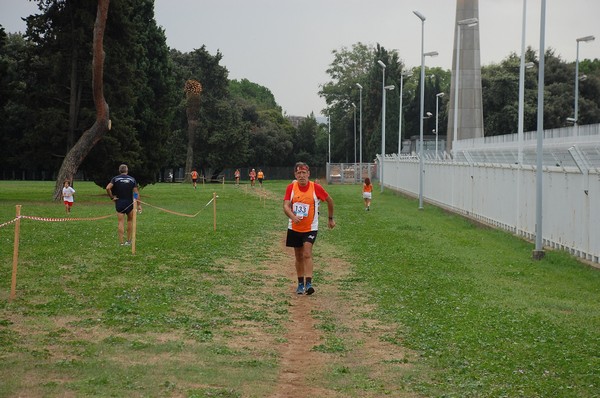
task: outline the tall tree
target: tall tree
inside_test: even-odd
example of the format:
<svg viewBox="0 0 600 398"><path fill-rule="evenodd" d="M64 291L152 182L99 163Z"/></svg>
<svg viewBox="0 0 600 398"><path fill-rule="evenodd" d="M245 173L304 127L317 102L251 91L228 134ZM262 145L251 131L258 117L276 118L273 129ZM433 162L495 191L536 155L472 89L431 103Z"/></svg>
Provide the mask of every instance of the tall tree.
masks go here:
<svg viewBox="0 0 600 398"><path fill-rule="evenodd" d="M252 82L247 79L242 79L240 80L233 80L229 81L229 91L232 97L244 100L248 103L253 104L258 109L264 110L267 109L278 109L281 113L281 107L276 102L272 93L268 88Z"/></svg>
<svg viewBox="0 0 600 398"><path fill-rule="evenodd" d="M518 80L520 57L513 53L498 64L489 65L482 68L482 78L485 132L487 136L517 133L518 124ZM567 118L573 116L574 98L574 63L565 63L552 49L548 49L546 53L544 119L544 128L550 129L568 126ZM592 65L594 61L583 60L582 64L587 78L580 83L580 94L579 99L581 124L600 123L600 71L591 68L587 69L587 65ZM536 131L537 107L537 78L538 72L535 67L526 71L525 80L524 114L524 131ZM537 63L537 54L529 47L526 53L526 62Z"/></svg>
<svg viewBox="0 0 600 398"><path fill-rule="evenodd" d="M499 64L492 64L482 67L483 108L484 112L484 130L486 136L517 133L518 127L518 102L520 58L516 53L512 53ZM525 69L525 90L524 123L525 131L529 128L535 129L537 90L536 70L531 69ZM526 53L526 63L535 61L535 52L529 48Z"/></svg>
<svg viewBox="0 0 600 398"><path fill-rule="evenodd" d="M580 124L600 123L600 59L591 60L587 59L580 62L580 72L581 76L585 76L580 83L579 89L580 91L579 114Z"/></svg>
<svg viewBox="0 0 600 398"><path fill-rule="evenodd" d="M383 97L382 86L395 85L395 91L386 91L386 153L397 153L398 126L399 114L399 87L400 75L404 67L399 55L395 50L389 51L382 46L378 45L372 50L366 94L363 103L363 159L368 162L373 160L377 154L381 153L382 133L382 125ZM385 74L385 83L383 83L383 73L378 61L382 61L386 65Z"/></svg>
<svg viewBox="0 0 600 398"><path fill-rule="evenodd" d="M96 109L96 120L92 127L85 132L67 154L59 171L55 187L54 196L55 200L59 199L62 191L63 181L67 180L72 181L75 174L80 164L95 145L111 127L111 123L109 117L109 107L104 97L103 79L104 65L104 35L110 0L98 0L97 14L94 26L93 44L92 81L94 102Z"/></svg>
<svg viewBox="0 0 600 398"><path fill-rule="evenodd" d="M169 156L166 147L166 140L175 102L175 89L164 31L158 28L154 20L153 0L121 0L112 4L109 10L104 35L106 59L104 78L104 94L107 102L111 103L112 128L94 146L80 164L79 171L99 185L105 185L119 163L127 163L142 186L155 181L159 170ZM28 18L27 38L35 45L33 61L28 64L31 91L26 104L36 110L32 128L25 130L33 133L23 136L31 148L26 157L32 159L33 166L56 172L65 153L71 149L71 145L95 119L92 101L92 37L91 32L98 0L38 0L42 13Z"/></svg>
<svg viewBox="0 0 600 398"><path fill-rule="evenodd" d="M99 185L105 185L119 163L127 163L141 186L155 182L160 170L170 156L167 146L168 139L171 135L170 128L183 83L177 87L164 31L158 27L154 19L153 0L121 0L112 4L107 29L107 63L106 80L107 98L111 104L113 128L93 150L82 167L87 177L92 179Z"/></svg>
<svg viewBox="0 0 600 398"><path fill-rule="evenodd" d="M257 123L251 127L249 138L249 149L248 164L259 167L266 165L275 166L284 166L292 164L293 136L295 130L289 121L277 109L270 109L258 112Z"/></svg>
<svg viewBox="0 0 600 398"><path fill-rule="evenodd" d="M193 163L193 155L195 138L199 123L200 103L200 96L202 89L201 83L195 80L191 79L186 81L184 90L186 95L186 111L188 126L188 136L186 156L185 171L186 175L184 180L187 182L191 181L191 174Z"/></svg>
<svg viewBox="0 0 600 398"><path fill-rule="evenodd" d="M54 179L64 159L65 155L72 147L83 131L94 122L95 115L91 85L91 77L93 29L98 3L90 0L79 2L60 0L38 0L38 7L41 13L26 17L27 24L26 37L32 48L31 61L25 66L29 75L28 96L24 103L34 111L30 126L24 135L24 140L27 144L26 157L30 159L30 167L38 169L52 170ZM86 115L81 115L82 99L85 103Z"/></svg>
<svg viewBox="0 0 600 398"><path fill-rule="evenodd" d="M182 53L176 50L171 50L170 54L174 65L176 80L182 84L187 80L192 79L202 81L202 106L199 113L199 122L195 132L193 166L203 170L210 169L215 173L236 162L246 158L248 147L248 133L244 124L241 119L241 111L229 93L228 70L220 64L223 55L219 52L212 56L204 46L189 53ZM180 116L174 120L173 130L185 131L181 123L186 123L185 114L185 101L177 109Z"/></svg>
<svg viewBox="0 0 600 398"><path fill-rule="evenodd" d="M317 146L318 125L313 113L311 115L303 120L299 125L294 135L294 162L303 161L311 165L323 165L325 161L324 158L323 153L319 153Z"/></svg>
<svg viewBox="0 0 600 398"><path fill-rule="evenodd" d="M242 161L247 160L247 164L251 167L280 166L293 164L294 160L291 155L297 153L298 149L293 141L295 130L289 121L282 116L282 109L276 102L272 93L268 88L249 81L245 79L231 81L229 85L231 95L236 103L236 108L241 110L242 129L247 135L247 158L237 159L236 166Z"/></svg>
<svg viewBox="0 0 600 398"><path fill-rule="evenodd" d="M374 101L369 101L368 97L374 94L373 86L375 86L373 70L373 54L376 50L373 46L358 42L349 47L344 47L332 51L333 59L326 71L331 80L322 85L319 95L325 99L327 106L323 111L331 120L331 158L334 163L345 160L350 143L348 139L349 115L352 102L359 102L359 90L355 83L363 85L363 127L366 143L370 124L374 118L371 114Z"/></svg>

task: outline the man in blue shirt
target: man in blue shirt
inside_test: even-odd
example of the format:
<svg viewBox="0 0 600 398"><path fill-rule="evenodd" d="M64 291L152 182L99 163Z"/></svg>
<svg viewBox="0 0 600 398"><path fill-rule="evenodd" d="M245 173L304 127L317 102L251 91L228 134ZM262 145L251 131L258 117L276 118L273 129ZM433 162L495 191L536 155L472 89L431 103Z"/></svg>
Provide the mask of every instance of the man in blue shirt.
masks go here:
<svg viewBox="0 0 600 398"><path fill-rule="evenodd" d="M139 201L139 193L137 181L133 177L128 175L128 166L123 164L119 166L119 175L112 178L106 189L109 196L115 203L118 219L118 236L121 245L130 245L132 237L133 211L133 204L134 199ZM124 242L124 226L125 214L127 217L127 240ZM141 205L138 201L138 211L141 211Z"/></svg>

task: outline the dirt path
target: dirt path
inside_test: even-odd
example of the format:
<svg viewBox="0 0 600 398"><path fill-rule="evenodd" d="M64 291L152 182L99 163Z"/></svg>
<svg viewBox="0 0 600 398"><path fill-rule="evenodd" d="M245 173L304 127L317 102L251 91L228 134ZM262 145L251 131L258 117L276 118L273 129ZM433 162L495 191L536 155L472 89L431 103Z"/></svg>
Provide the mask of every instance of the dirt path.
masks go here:
<svg viewBox="0 0 600 398"><path fill-rule="evenodd" d="M388 342L395 332L373 318L366 296L359 290L343 289L351 286L347 279L351 271L351 265L339 259L331 245L323 241L315 245L315 280L316 294L309 296L295 294L294 250L285 247L283 233L270 250L269 259L262 272L270 279L288 278L290 282L288 286L290 299L289 318L284 343L278 345L280 369L276 387L270 398L278 398L310 396L319 397L348 397L343 388L356 388L347 384L351 381L356 384L359 378L365 386L359 397L391 396L396 397L416 397L416 395L404 392L399 381L403 376L412 372L411 360L412 354L398 345ZM338 343L342 349L331 352L315 350L317 346L331 346ZM347 377L337 377L341 374Z"/></svg>
<svg viewBox="0 0 600 398"><path fill-rule="evenodd" d="M286 341L279 350L281 358L280 362L281 370L278 380L276 391L271 397L299 397L304 395L308 396L335 397L324 389L311 386L309 379L310 375L318 373L324 364L323 355L311 350L319 343L321 336L315 329L316 322L311 315L311 310L314 304L311 298L299 296L294 299L290 313L290 322L286 336Z"/></svg>

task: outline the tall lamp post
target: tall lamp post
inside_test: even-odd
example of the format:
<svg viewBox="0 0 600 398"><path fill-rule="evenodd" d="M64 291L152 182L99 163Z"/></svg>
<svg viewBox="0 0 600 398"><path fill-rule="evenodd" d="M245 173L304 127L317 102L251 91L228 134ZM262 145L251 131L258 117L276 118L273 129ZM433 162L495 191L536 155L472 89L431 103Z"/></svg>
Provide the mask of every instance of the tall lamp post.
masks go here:
<svg viewBox="0 0 600 398"><path fill-rule="evenodd" d="M438 126L439 103L439 99L445 95L445 93L443 92L439 92L441 93L436 94L436 125L435 129L436 139L435 149L436 155L436 161L438 158L438 137L439 133Z"/></svg>
<svg viewBox="0 0 600 398"><path fill-rule="evenodd" d="M524 63L524 51L521 58L520 72L519 83L519 93L518 116L518 134L517 132L518 140L518 164L522 166L523 160L523 153L524 131L524 89L525 69L529 69L534 67L536 65L532 62Z"/></svg>
<svg viewBox="0 0 600 398"><path fill-rule="evenodd" d="M383 117L382 115L383 120L382 131L382 153L381 176L381 191L383 194L383 165L385 157L385 128L386 106L386 91L390 89L390 91L395 89L394 85L383 86L383 111L382 109Z"/></svg>
<svg viewBox="0 0 600 398"><path fill-rule="evenodd" d="M354 168L356 174L357 153L356 155L356 107L355 103L350 104L352 105L354 113Z"/></svg>
<svg viewBox="0 0 600 398"><path fill-rule="evenodd" d="M583 37L576 39L577 46L576 57L575 81L575 89L574 112L574 124L576 127L579 123L578 118L578 112L579 82L579 42L589 42L595 40L595 36L591 35ZM576 133L577 135L577 128Z"/></svg>
<svg viewBox="0 0 600 398"><path fill-rule="evenodd" d="M328 163L331 164L331 118L330 113L328 113Z"/></svg>
<svg viewBox="0 0 600 398"><path fill-rule="evenodd" d="M382 82L382 146L381 153L380 176L380 189L383 194L383 171L384 167L383 163L385 148L385 89L385 73L386 65L380 60L378 60L378 64L381 66L383 75Z"/></svg>
<svg viewBox="0 0 600 398"><path fill-rule="evenodd" d="M382 143L381 154L380 177L380 185L381 193L383 193L384 189L383 179L384 173L385 143L385 125L386 103L386 89L393 89L394 86L385 86L385 73L386 65L380 60L378 60L378 63L382 69L382 123Z"/></svg>
<svg viewBox="0 0 600 398"><path fill-rule="evenodd" d="M453 141L452 146L453 152L455 151L456 145L458 138L458 102L459 80L460 70L459 72L460 60L460 47L462 30L460 29L464 26L472 27L478 25L478 18L468 18L457 22L457 41L455 65L455 76L454 99Z"/></svg>
<svg viewBox="0 0 600 398"><path fill-rule="evenodd" d="M545 255L543 248L542 217L543 181L543 170L542 172L543 158L544 106L544 90L545 68L545 28L546 0L541 0L540 42L539 53L538 82L538 96L537 105L538 109L537 118L537 132L536 155L536 198L535 249L533 252L533 259L538 260L542 259Z"/></svg>
<svg viewBox="0 0 600 398"><path fill-rule="evenodd" d="M526 69L525 60L526 30L526 20L527 0L523 0L522 23L522 32L520 65L519 86L518 122L518 162L519 166L522 166L523 160L524 124L524 87L525 67Z"/></svg>
<svg viewBox="0 0 600 398"><path fill-rule="evenodd" d="M422 39L421 42L421 67L420 82L421 86L420 99L420 111L419 115L420 131L420 136L419 161L419 209L423 209L423 120L424 98L424 83L425 73L424 64L425 60L424 55L424 25L426 18L424 15L417 11L412 12L422 21L421 32Z"/></svg>
<svg viewBox="0 0 600 398"><path fill-rule="evenodd" d="M399 156L401 152L402 136L402 132L403 98L403 78L412 76L412 72L408 71L409 72L405 72L401 73L400 86L400 90L399 95L400 99L399 112L399 123L398 144L398 154Z"/></svg>
<svg viewBox="0 0 600 398"><path fill-rule="evenodd" d="M359 83L355 83L359 89L360 94L359 111L359 165L360 169L359 174L359 181L363 182L362 181L362 91L363 87Z"/></svg>
<svg viewBox="0 0 600 398"><path fill-rule="evenodd" d="M420 83L421 87L420 94L420 111L419 115L420 131L420 142L419 155L419 209L423 209L423 176L424 170L423 147L423 137L424 117L423 113L424 109L424 95L425 73L425 56L438 56L437 52L424 53L424 25L426 17L418 11L412 11L422 22L421 31L421 70Z"/></svg>

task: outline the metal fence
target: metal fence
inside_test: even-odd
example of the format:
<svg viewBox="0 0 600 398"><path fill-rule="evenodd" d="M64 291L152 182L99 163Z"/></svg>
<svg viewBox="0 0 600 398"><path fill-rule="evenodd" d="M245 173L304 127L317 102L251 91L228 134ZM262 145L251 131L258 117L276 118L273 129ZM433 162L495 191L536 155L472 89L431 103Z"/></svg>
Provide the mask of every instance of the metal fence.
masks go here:
<svg viewBox="0 0 600 398"><path fill-rule="evenodd" d="M515 162L519 148L516 140L510 141L504 138L502 143L491 143L476 145L465 140L457 150L456 160L446 160L424 159L423 180L423 197L425 201L529 239L534 239L536 232L536 180L535 151L523 157L523 163ZM542 154L543 164L542 241L545 246L566 250L578 257L594 263L600 263L600 167L600 125L592 125L585 130L591 134L581 134L582 128L561 129L561 137L556 137L556 131L547 131ZM420 170L418 157L399 156L395 154L384 156L384 186L417 197L419 190L419 176ZM524 154L533 150L535 134L528 134L523 146Z"/></svg>
<svg viewBox="0 0 600 398"><path fill-rule="evenodd" d="M373 180L377 174L377 165L374 163L327 163L326 170L326 179L328 184L337 184L335 183L347 184L360 183L367 177Z"/></svg>

